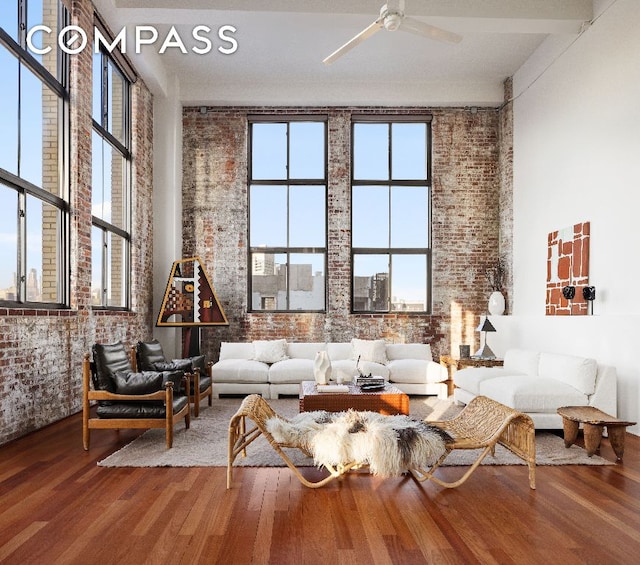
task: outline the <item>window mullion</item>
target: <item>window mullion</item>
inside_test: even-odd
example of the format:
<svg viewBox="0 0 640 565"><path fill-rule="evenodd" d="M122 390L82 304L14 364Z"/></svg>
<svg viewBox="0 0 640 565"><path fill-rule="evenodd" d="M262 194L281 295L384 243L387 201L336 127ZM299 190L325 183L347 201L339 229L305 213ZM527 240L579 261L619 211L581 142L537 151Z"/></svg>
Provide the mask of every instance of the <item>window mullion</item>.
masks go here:
<svg viewBox="0 0 640 565"><path fill-rule="evenodd" d="M21 48L26 50L27 20L27 4L26 0L19 0L18 11L18 41Z"/></svg>
<svg viewBox="0 0 640 565"><path fill-rule="evenodd" d="M108 79L109 81L108 72L108 60L104 53L101 52L101 73L102 77L101 84L101 126L107 131L109 131L108 122Z"/></svg>
<svg viewBox="0 0 640 565"><path fill-rule="evenodd" d="M290 129L291 125L287 121L286 134L287 138L286 149L286 177L287 189L286 208L287 206L286 215L287 226L286 231L286 246L288 251L291 243L290 237L291 221L290 205L291 193L290 174L291 168L290 164L291 154L291 140ZM290 268L290 254L287 250L286 257L286 271L285 275L286 293L286 310L290 310L290 283L289 285L291 271Z"/></svg>
<svg viewBox="0 0 640 565"><path fill-rule="evenodd" d="M109 249L108 246L108 234L107 230L102 230L102 255L101 259L102 263L101 292L102 292L101 301L102 306L108 306L108 300L109 276L108 269L109 265L108 254Z"/></svg>
<svg viewBox="0 0 640 565"><path fill-rule="evenodd" d="M18 269L16 277L17 297L18 301L23 302L26 300L26 251L27 247L26 234L26 195L24 191L18 191L18 208L17 212L18 216L18 265Z"/></svg>

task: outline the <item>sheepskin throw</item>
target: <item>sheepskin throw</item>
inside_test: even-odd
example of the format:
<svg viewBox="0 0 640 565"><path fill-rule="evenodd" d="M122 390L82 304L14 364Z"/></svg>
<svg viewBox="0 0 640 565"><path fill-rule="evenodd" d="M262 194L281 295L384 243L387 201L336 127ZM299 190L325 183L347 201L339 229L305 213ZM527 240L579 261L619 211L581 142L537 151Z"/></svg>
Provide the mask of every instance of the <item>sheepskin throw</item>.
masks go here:
<svg viewBox="0 0 640 565"><path fill-rule="evenodd" d="M445 451L445 441L450 437L439 428L403 415L387 416L372 412L350 410L346 412L335 413L320 411L300 413L288 421L277 417L266 420L267 429L279 444L303 448L313 455L315 463L319 466L339 467L355 462L362 465L368 465L372 474L382 477L398 476L411 469L423 469L429 467L438 460Z"/></svg>

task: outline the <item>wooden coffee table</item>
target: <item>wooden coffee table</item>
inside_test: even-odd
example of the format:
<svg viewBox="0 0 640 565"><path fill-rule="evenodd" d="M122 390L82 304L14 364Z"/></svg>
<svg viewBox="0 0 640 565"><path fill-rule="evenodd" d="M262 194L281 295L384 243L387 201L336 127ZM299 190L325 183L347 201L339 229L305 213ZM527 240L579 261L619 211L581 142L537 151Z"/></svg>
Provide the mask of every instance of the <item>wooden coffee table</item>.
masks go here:
<svg viewBox="0 0 640 565"><path fill-rule="evenodd" d="M410 410L409 397L394 385L386 384L384 390L365 392L361 391L359 387L353 384L348 384L349 392L345 393L328 393L318 392L315 381L303 381L300 386L299 402L300 412L322 410L337 412L353 409L360 411L371 411L386 415L399 414L408 415Z"/></svg>
<svg viewBox="0 0 640 565"><path fill-rule="evenodd" d="M584 428L584 441L587 454L590 458L599 448L603 432L603 427L607 427L609 440L618 460L623 460L626 426L635 425L635 422L621 420L591 406L568 406L558 408L557 413L563 417L564 441L565 447L569 447L576 441L580 422Z"/></svg>

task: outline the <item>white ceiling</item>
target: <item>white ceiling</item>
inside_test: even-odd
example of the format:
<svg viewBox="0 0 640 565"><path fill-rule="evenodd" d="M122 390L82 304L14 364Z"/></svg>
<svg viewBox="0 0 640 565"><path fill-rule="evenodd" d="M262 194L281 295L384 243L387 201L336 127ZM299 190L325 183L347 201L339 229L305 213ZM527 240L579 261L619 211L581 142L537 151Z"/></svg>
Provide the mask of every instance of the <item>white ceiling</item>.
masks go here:
<svg viewBox="0 0 640 565"><path fill-rule="evenodd" d="M135 25L152 25L160 31L158 43L151 47L145 45L139 58L128 48L130 56L156 94L166 91L176 78L181 101L186 105L407 105L496 106L503 100L503 81L517 70L549 35L575 36L593 16L592 0L406 0L406 15L463 35L463 40L457 44L442 43L402 31L390 32L382 30L330 66L322 65L323 59L374 21L385 0L93 0L115 33L125 25L130 38ZM190 47L201 46L192 39L191 32L195 25L209 25L214 49L206 55L193 54ZM215 48L230 46L217 38L217 30L224 25L235 26L238 50L230 55L222 55ZM169 48L162 56L156 53L173 24L189 52L183 55L177 48Z"/></svg>

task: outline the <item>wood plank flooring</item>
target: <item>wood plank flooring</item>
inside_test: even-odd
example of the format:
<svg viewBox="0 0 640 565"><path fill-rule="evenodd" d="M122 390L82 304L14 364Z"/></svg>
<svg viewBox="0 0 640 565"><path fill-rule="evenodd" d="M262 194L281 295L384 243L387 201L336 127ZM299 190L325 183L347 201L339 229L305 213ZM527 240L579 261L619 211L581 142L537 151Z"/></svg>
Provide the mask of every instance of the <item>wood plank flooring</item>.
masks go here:
<svg viewBox="0 0 640 565"><path fill-rule="evenodd" d="M0 564L216 564L314 564L318 563L379 564L445 563L452 564L616 564L637 563L640 552L640 437L628 434L623 465L537 467L537 491L529 490L526 466L480 467L462 487L449 490L403 478L382 480L357 472L316 491L302 487L287 468L240 468L235 471L233 489L226 490L225 468L99 468L96 462L133 439L140 431L94 430L90 453L82 449L80 416L76 415L0 448ZM616 460L608 442L604 440L600 455ZM461 469L447 468L440 470L450 479Z"/></svg>

